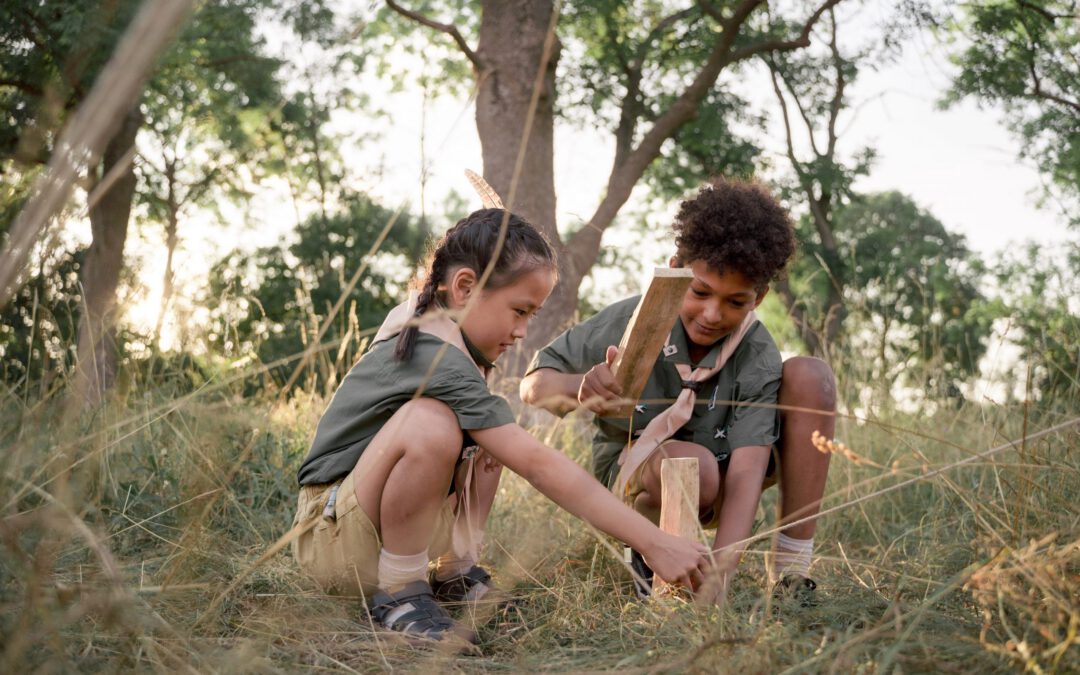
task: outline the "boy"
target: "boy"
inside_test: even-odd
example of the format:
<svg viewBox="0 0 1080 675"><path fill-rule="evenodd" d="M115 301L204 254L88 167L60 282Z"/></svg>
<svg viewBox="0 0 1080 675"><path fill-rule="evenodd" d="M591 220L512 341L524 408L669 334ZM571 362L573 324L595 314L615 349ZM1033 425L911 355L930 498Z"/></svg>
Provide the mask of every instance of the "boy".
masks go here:
<svg viewBox="0 0 1080 675"><path fill-rule="evenodd" d="M768 284L782 272L796 245L788 215L760 184L720 179L704 186L695 197L682 203L674 224L676 251L669 265L690 268L695 276L681 304L679 317L630 420L602 416L621 394L610 370L621 337L638 301L637 296L611 305L583 323L566 331L536 355L521 385L522 400L561 415L580 405L598 414L593 447L593 473L656 523L660 509L660 463L664 457L697 457L700 474L699 518L704 527L717 527L713 549L719 553L717 593L722 593L744 547L737 543L750 535L761 492L779 479L782 524L795 522L818 513L828 472L829 456L818 451L810 440L814 430L831 439L834 430L835 389L833 372L824 361L800 356L783 361L769 333L752 313L768 293ZM814 519L785 527L776 539L768 561L770 581L777 595L794 595L802 605L811 605L816 584L808 576L816 524ZM651 579L651 572L635 552L631 561L639 577ZM649 586L637 584L638 595L648 595Z"/></svg>

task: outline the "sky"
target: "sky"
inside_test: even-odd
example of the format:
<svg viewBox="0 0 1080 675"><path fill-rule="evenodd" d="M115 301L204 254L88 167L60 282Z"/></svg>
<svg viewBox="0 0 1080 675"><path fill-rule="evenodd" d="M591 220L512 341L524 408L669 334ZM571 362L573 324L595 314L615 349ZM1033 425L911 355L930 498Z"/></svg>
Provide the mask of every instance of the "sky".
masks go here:
<svg viewBox="0 0 1080 675"><path fill-rule="evenodd" d="M943 111L937 105L949 82L950 66L941 46L923 35L908 42L897 60L881 70L864 72L849 92L855 108L841 119L841 152L853 152L866 145L877 149L877 160L870 174L854 186L861 191L900 190L935 215L949 230L966 235L970 247L989 258L1021 241L1034 240L1045 244L1063 240L1067 233L1062 218L1035 205L1041 177L1034 168L1018 160L1019 143L1005 128L1000 110L981 110L969 101ZM426 101L419 90L391 92L386 84L371 79L360 87L394 115L382 122L340 113L334 120L339 131L351 136L374 135L376 140L342 148L351 172L361 177L360 186L391 207L403 204L418 213L422 155L427 160L426 209L437 211L452 191L475 200L463 174L464 169L482 170L479 142L468 92ZM295 208L284 185L264 185L248 209L231 211L235 221L226 227L196 215L185 231L177 257L178 277L189 286L203 276L211 261L232 248L272 245L287 235L306 213ZM589 217L596 206L609 173L613 149L610 133L562 124L556 127L555 174L560 226L577 224ZM129 316L139 324L156 315L161 282L156 277L164 262L159 233L146 231L129 240L133 252L143 259L145 295L133 304ZM617 231L607 233L603 245L623 247L632 243L645 271L667 259L662 230L650 242L640 243ZM762 71L758 76L749 75L740 83L741 93L755 105L775 114L773 94ZM782 163L783 129L775 118L760 142ZM644 208L643 190L639 190L623 212ZM676 205L670 204L667 213L653 213L651 222L665 223ZM873 7L857 21L874 21ZM414 61L408 67L431 68Z"/></svg>

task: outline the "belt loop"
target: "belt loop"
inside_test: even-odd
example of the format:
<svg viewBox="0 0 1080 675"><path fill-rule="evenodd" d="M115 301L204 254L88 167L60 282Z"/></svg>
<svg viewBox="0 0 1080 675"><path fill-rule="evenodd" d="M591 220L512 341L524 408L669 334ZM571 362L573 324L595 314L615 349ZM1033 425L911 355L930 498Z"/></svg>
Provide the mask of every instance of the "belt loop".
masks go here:
<svg viewBox="0 0 1080 675"><path fill-rule="evenodd" d="M342 483L339 481L330 488L329 497L322 513L322 518L329 522L336 522L336 500L338 491Z"/></svg>

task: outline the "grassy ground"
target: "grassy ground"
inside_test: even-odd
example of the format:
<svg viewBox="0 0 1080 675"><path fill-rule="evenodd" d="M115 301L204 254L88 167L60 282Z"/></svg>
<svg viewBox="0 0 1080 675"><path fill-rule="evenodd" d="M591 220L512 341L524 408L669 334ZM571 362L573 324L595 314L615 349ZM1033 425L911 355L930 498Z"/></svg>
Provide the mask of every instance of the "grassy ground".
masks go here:
<svg viewBox="0 0 1080 675"><path fill-rule="evenodd" d="M386 669L488 671L585 670L785 672L1079 672L1080 664L1080 437L1077 427L1017 444L989 457L930 476L936 470L1076 417L1076 403L1038 408L969 405L910 415L884 411L873 422L842 418L837 432L851 452L834 456L826 508L839 507L820 526L815 567L820 607L809 610L772 603L763 583L763 538L749 552L723 608L701 609L678 600L636 603L617 547L555 508L517 477L507 476L489 530L486 553L501 586L515 589L517 610L474 617L481 636L480 654L467 656L412 649L373 631L359 601L324 596L298 573L287 550L272 549L291 524L295 477L323 402L304 398L283 404L223 395L179 399L130 393L108 413L75 422L45 406L8 408L0 448L4 486L0 494L0 671L368 671ZM584 462L589 434L584 418L537 427L535 432ZM760 507L758 533L769 529L777 494L771 489ZM899 489L877 493L914 477L924 478Z"/></svg>

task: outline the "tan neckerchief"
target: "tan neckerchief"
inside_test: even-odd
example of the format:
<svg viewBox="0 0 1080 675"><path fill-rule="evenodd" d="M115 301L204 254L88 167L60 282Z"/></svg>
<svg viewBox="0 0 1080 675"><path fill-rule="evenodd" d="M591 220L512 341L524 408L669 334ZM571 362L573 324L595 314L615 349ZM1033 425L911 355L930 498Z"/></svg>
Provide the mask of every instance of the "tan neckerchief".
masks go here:
<svg viewBox="0 0 1080 675"><path fill-rule="evenodd" d="M429 334L457 348L476 366L482 377L486 378L494 364L488 363L481 364L470 348L468 341L460 327L443 308L434 306L419 317L415 316L418 295L417 291L411 291L408 300L391 310L375 335L372 344L390 339L397 335L413 320L420 331ZM460 558L470 558L474 563L478 561L483 532L482 528L473 526L470 512L471 508L474 473L481 468L477 461L484 451L479 448L466 457L464 466L459 468L455 476L455 491L458 497L454 506L455 519L453 527L452 548L455 555Z"/></svg>
<svg viewBox="0 0 1080 675"><path fill-rule="evenodd" d="M680 363L674 364L683 382L683 387L674 404L661 413L648 424L634 443L624 448L618 460L620 470L613 488L614 493L624 499L628 499L627 488L631 480L662 443L676 433L692 416L700 383L707 381L723 368L757 319L755 312L751 311L725 341L712 368L701 367L691 370L690 365ZM669 334L668 343L672 340Z"/></svg>

